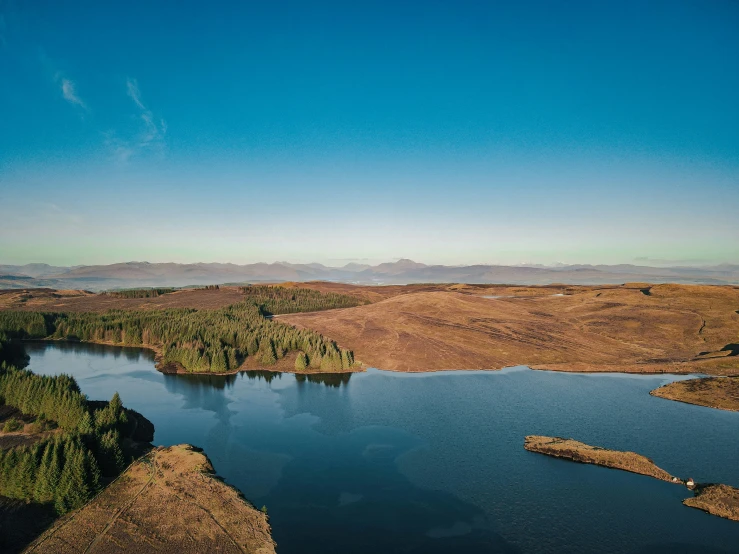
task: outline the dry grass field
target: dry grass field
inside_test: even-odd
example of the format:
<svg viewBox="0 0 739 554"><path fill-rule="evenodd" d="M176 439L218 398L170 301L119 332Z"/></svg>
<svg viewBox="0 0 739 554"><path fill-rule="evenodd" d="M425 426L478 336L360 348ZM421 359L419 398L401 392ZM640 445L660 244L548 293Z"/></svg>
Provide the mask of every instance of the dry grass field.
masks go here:
<svg viewBox="0 0 739 554"><path fill-rule="evenodd" d="M249 505L236 490L216 478L206 456L188 444L165 448L157 448L136 462L98 496L81 509L65 516L29 546L27 553L131 553L158 552L178 554L205 553L274 554L275 549L266 515Z"/></svg>
<svg viewBox="0 0 739 554"><path fill-rule="evenodd" d="M517 365L528 365L534 368L567 371L598 371L739 374L739 312L739 287L722 286L629 284L621 286L496 287L461 285L441 285L398 287L355 287L343 285L309 283L304 285L373 299L372 304L347 309L279 316L280 321L316 330L355 352L356 358L367 365L387 370L422 371L453 369L496 369Z"/></svg>

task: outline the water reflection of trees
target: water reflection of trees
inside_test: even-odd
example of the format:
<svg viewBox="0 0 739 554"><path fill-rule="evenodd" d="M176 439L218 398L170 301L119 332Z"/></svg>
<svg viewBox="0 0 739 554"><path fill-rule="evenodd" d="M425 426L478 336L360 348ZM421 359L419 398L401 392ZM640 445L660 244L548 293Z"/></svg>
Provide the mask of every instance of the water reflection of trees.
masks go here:
<svg viewBox="0 0 739 554"><path fill-rule="evenodd" d="M227 388L231 390L236 380L236 375L187 374L164 374L165 378L165 384L170 392L183 393L183 389L213 389L222 390Z"/></svg>
<svg viewBox="0 0 739 554"><path fill-rule="evenodd" d="M282 374L278 372L261 370L251 370L243 372L249 380L263 380L268 383L271 383L275 379L281 379Z"/></svg>
<svg viewBox="0 0 739 554"><path fill-rule="evenodd" d="M302 384L306 382L323 384L328 387L332 387L337 388L348 383L351 377L352 373L331 373L309 374L297 374L296 372L295 377L298 384Z"/></svg>
<svg viewBox="0 0 739 554"><path fill-rule="evenodd" d="M149 361L154 361L155 357L154 352L146 348L99 344L87 342L71 341L42 341L32 340L20 342L26 351L33 353L48 348L51 344L55 349L65 352L76 354L90 354L102 357L110 356L117 360L123 356L128 362L136 362L142 359Z"/></svg>
<svg viewBox="0 0 739 554"><path fill-rule="evenodd" d="M228 407L231 400L224 390L233 388L236 379L236 375L168 374L164 374L164 385L168 392L182 396L185 400L184 409L201 409L214 413L222 424L228 425L233 412Z"/></svg>
<svg viewBox="0 0 739 554"><path fill-rule="evenodd" d="M252 380L264 381L268 384L283 377L281 372L262 370L250 370L235 374L224 375L212 374L164 374L166 387L172 392L182 393L184 388L191 389L200 389L204 388L221 389L232 388L238 376ZM299 374L295 373L295 378L299 386L306 382L320 384L330 387L336 388L349 383L352 373L331 373Z"/></svg>

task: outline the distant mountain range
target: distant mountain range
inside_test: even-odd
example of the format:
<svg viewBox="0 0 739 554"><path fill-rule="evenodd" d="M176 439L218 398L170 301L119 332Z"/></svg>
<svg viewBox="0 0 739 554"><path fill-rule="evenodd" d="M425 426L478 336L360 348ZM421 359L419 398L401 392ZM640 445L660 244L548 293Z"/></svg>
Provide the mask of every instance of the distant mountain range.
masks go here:
<svg viewBox="0 0 739 554"><path fill-rule="evenodd" d="M190 264L130 262L105 265L62 267L38 263L20 266L0 264L0 288L49 287L59 289L75 289L100 290L131 287L203 285L211 284L300 281L321 280L363 284L445 283L451 282L538 285L555 283L578 284L614 284L627 282L729 284L739 284L739 265L732 264L698 267L657 267L630 265L558 265L553 267L536 265L513 266L491 265L451 266L429 265L402 258L397 262L372 265L351 263L341 267L331 267L316 263L306 264L294 264L286 262L245 264L203 263Z"/></svg>

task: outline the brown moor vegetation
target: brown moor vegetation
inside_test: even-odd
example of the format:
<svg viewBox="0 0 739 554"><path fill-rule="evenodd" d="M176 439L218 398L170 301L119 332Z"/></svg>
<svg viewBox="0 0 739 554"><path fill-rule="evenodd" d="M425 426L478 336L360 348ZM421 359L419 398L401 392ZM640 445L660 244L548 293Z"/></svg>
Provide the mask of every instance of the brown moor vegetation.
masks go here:
<svg viewBox="0 0 739 554"><path fill-rule="evenodd" d="M422 371L453 369L496 369L517 365L527 365L533 368L566 371L672 372L677 373L701 372L726 375L739 374L739 357L732 346L739 341L739 287L723 286L630 284L619 286L576 286L520 287L457 285L415 285L407 287L354 287L347 285L310 283L303 286L355 295L374 303L347 309L279 316L282 321L317 331L349 349L367 365L387 370Z"/></svg>
<svg viewBox="0 0 739 554"><path fill-rule="evenodd" d="M529 451L567 459L580 463L591 464L617 469L648 476L664 481L673 482L676 478L654 464L652 460L634 452L617 451L593 446L571 439L531 435L525 437L524 448Z"/></svg>

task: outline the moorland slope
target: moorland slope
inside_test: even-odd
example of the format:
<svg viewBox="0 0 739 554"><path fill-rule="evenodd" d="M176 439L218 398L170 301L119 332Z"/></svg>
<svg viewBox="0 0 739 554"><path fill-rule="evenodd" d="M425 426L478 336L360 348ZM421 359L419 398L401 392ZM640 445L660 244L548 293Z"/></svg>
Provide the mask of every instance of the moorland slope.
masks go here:
<svg viewBox="0 0 739 554"><path fill-rule="evenodd" d="M454 369L496 369L517 365L528 365L533 368L567 371L670 372L675 373L700 372L731 375L739 373L739 357L733 348L739 336L739 287L721 286L635 284L619 286L587 287L477 287L465 285L394 287L356 287L353 293L350 285L322 285L311 283L311 287L320 288L373 300L372 304L345 309L279 316L280 321L311 329L330 337L343 347L351 349L366 365L388 370L423 371Z"/></svg>
<svg viewBox="0 0 739 554"><path fill-rule="evenodd" d="M132 465L97 497L82 508L62 518L27 549L27 553L68 553L159 552L179 554L202 552L274 554L275 544L271 537L267 516L246 502L238 491L215 477L209 460L201 451L188 445L155 449Z"/></svg>

